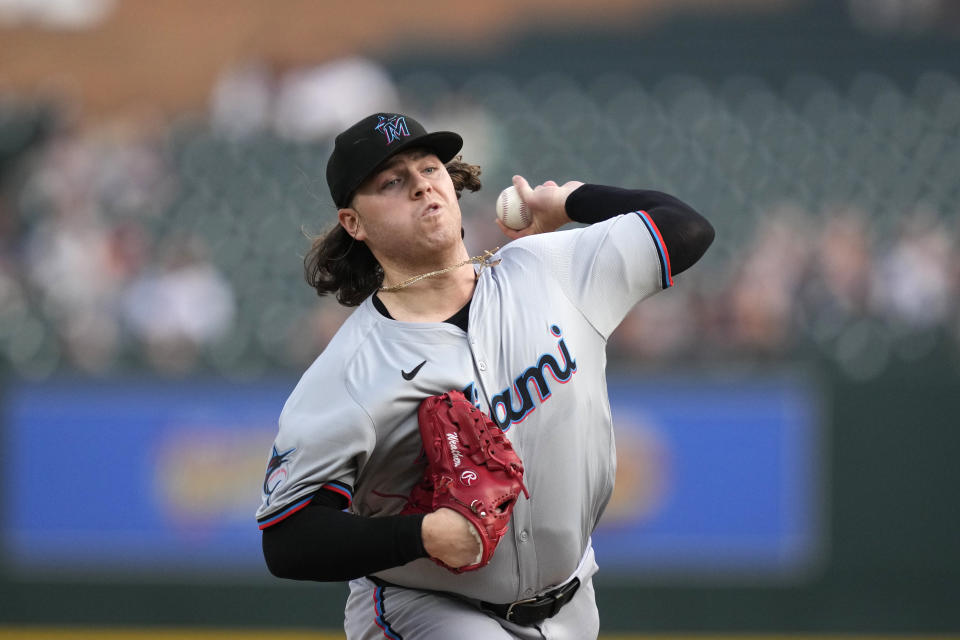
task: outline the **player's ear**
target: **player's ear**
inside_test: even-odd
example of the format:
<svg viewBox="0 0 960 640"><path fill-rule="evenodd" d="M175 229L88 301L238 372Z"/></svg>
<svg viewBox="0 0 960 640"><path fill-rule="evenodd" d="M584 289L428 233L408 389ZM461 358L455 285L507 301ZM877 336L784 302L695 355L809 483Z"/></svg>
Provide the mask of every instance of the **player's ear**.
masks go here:
<svg viewBox="0 0 960 640"><path fill-rule="evenodd" d="M365 235L361 225L361 221L358 213L355 209L347 207L338 210L338 219L339 223L350 236L357 240L365 240Z"/></svg>

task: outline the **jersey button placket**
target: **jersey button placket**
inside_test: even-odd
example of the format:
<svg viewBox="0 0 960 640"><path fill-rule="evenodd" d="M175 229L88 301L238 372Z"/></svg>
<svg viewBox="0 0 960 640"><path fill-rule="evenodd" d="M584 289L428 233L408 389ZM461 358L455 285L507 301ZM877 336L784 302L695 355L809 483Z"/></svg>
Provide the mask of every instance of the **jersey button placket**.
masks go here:
<svg viewBox="0 0 960 640"><path fill-rule="evenodd" d="M488 364L482 352L478 347L478 340L472 336L469 340L470 349L478 372L486 373L488 369Z"/></svg>
<svg viewBox="0 0 960 640"><path fill-rule="evenodd" d="M513 534L519 557L519 574L518 597L529 597L535 590L539 573L538 566L535 540L531 532L532 528L531 516L528 504L521 498L514 511L512 520Z"/></svg>

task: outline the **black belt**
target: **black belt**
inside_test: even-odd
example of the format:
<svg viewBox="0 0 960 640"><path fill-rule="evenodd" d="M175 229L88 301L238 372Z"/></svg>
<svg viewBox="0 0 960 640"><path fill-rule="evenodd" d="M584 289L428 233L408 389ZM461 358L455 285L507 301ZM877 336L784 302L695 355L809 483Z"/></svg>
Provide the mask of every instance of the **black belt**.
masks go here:
<svg viewBox="0 0 960 640"><path fill-rule="evenodd" d="M580 578L574 577L571 581L536 597L505 604L498 604L479 601L480 609L492 613L505 620L521 625L532 625L554 616L567 603L573 598L580 585ZM367 576L375 585L382 586L409 588L394 584L373 576ZM448 592L431 591L448 596L461 597Z"/></svg>
<svg viewBox="0 0 960 640"><path fill-rule="evenodd" d="M481 601L480 608L490 612L505 620L521 625L532 625L554 616L567 603L573 598L580 585L579 579L575 577L567 583L550 591L535 597L506 604L495 604Z"/></svg>

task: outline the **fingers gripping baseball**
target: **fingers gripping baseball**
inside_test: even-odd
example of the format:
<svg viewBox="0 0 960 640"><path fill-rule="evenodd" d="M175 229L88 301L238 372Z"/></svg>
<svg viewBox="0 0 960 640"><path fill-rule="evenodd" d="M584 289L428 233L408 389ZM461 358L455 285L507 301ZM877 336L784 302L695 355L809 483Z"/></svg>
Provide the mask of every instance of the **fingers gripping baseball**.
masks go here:
<svg viewBox="0 0 960 640"><path fill-rule="evenodd" d="M566 213L565 204L567 196L584 183L573 181L558 185L555 181L549 180L533 188L523 176L515 175L512 181L520 200L526 205L529 210L532 221L530 225L522 229L512 229L508 227L498 218L497 223L503 233L513 239L535 234L553 231L571 221Z"/></svg>
<svg viewBox="0 0 960 640"><path fill-rule="evenodd" d="M451 567L458 568L478 563L482 557L483 548L481 540L472 523L454 510L443 507L424 517L421 530L424 547L430 556Z"/></svg>

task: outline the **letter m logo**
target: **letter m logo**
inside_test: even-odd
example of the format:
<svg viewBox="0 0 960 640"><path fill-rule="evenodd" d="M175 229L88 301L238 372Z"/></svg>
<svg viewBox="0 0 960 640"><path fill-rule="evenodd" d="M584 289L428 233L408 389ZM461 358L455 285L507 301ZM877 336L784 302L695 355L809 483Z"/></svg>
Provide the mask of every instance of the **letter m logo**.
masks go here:
<svg viewBox="0 0 960 640"><path fill-rule="evenodd" d="M385 135L387 145L389 145L395 140L399 140L401 136L408 137L410 133L404 116L399 116L395 115L388 119L383 116L379 116L379 121L374 129Z"/></svg>

